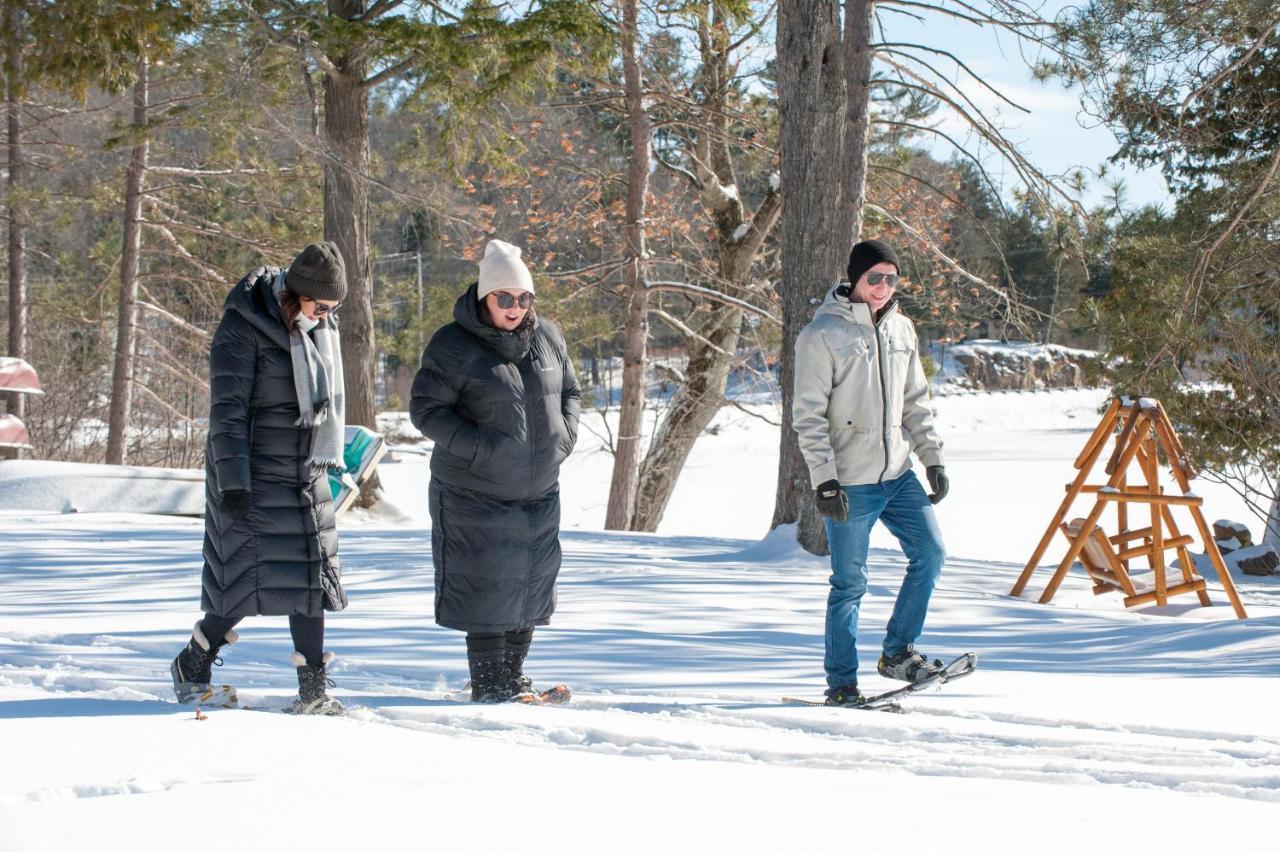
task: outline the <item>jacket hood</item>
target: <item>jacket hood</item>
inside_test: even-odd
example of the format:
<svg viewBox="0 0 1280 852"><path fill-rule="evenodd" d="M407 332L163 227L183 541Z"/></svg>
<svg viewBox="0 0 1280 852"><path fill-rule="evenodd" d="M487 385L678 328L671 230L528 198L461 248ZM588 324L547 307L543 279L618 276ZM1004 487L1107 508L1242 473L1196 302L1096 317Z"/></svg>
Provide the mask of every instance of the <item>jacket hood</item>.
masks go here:
<svg viewBox="0 0 1280 852"><path fill-rule="evenodd" d="M860 302L853 302L835 294L842 285L838 283L828 290L822 302L814 314L815 318L827 314L840 317L849 322L857 324L874 325L897 310L898 300L894 297L882 310L878 321L869 306Z"/></svg>
<svg viewBox="0 0 1280 852"><path fill-rule="evenodd" d="M283 311L274 295L272 287L274 279L281 269L277 267L259 267L242 278L227 296L224 305L224 311L234 311L238 313L275 343L287 351L289 347L289 336L284 323Z"/></svg>
<svg viewBox="0 0 1280 852"><path fill-rule="evenodd" d="M263 266L254 270L241 279L228 295L224 303L224 311L234 310L286 351L290 348L289 337L282 308L274 293L274 279L284 268ZM331 312L321 320L337 332L338 325L336 316Z"/></svg>
<svg viewBox="0 0 1280 852"><path fill-rule="evenodd" d="M478 282L473 282L455 302L454 319L462 328L475 336L509 361L518 362L527 356L531 347L533 335L539 324L535 309L531 307L525 321L514 331L503 331L485 322L481 315L480 303L478 297Z"/></svg>

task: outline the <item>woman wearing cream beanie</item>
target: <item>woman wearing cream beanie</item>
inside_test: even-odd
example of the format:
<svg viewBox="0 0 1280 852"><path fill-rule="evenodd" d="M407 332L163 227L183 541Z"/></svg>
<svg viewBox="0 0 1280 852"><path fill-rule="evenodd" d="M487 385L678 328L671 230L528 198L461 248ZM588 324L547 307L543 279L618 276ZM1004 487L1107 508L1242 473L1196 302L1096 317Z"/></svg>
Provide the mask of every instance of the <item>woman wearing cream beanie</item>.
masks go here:
<svg viewBox="0 0 1280 852"><path fill-rule="evenodd" d="M435 616L437 624L465 632L473 701L541 700L521 670L536 626L548 624L555 607L555 583L560 567L558 470L576 443L581 391L560 330L534 310L534 285L518 246L492 239L479 264L479 279L456 300L453 322L438 330L427 347L412 390L411 417L415 426L434 441L429 492L435 584ZM546 700L565 700L568 691L558 688L540 696Z"/></svg>

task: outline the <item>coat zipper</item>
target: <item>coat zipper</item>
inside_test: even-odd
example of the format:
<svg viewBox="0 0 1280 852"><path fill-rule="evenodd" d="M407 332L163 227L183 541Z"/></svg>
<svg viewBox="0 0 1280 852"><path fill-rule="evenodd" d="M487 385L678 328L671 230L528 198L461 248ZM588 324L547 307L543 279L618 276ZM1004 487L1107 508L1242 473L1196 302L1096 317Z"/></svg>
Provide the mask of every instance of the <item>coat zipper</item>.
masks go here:
<svg viewBox="0 0 1280 852"><path fill-rule="evenodd" d="M889 446L887 384L885 377L883 350L881 345L880 322L876 321L874 312L871 312L873 331L876 341L876 347L882 406L882 440L884 459L882 470L877 480L878 484L883 483L883 478L887 470L890 459ZM896 301L888 307L881 321L888 317L890 313L896 309Z"/></svg>

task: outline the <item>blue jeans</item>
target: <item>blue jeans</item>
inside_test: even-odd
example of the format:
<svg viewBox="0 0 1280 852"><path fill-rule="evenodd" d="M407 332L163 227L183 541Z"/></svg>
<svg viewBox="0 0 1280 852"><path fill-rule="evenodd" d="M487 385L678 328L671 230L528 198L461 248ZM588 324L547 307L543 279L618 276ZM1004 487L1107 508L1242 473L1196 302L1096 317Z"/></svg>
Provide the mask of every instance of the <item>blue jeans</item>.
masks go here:
<svg viewBox="0 0 1280 852"><path fill-rule="evenodd" d="M831 551L832 570L826 617L824 668L828 685L833 688L856 683L858 662L856 640L859 607L868 585L867 561L871 528L879 518L898 540L908 560L906 574L896 600L883 645L884 654L896 654L917 640L923 627L931 594L945 559L945 551L932 505L913 470L896 479L877 484L843 486L849 500L848 519L841 523L823 519Z"/></svg>

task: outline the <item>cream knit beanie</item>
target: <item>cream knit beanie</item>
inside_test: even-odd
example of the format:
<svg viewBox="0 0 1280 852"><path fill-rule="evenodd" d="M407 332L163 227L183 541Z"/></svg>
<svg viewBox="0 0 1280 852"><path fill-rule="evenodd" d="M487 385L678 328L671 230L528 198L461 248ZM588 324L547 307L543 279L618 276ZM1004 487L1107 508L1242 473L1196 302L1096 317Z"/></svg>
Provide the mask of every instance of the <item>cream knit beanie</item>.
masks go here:
<svg viewBox="0 0 1280 852"><path fill-rule="evenodd" d="M485 255L479 263L478 299L482 300L491 292L498 290L518 290L533 293L534 289L531 274L521 259L521 248L500 240L491 240L486 244Z"/></svg>

